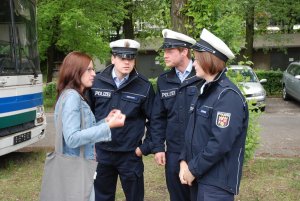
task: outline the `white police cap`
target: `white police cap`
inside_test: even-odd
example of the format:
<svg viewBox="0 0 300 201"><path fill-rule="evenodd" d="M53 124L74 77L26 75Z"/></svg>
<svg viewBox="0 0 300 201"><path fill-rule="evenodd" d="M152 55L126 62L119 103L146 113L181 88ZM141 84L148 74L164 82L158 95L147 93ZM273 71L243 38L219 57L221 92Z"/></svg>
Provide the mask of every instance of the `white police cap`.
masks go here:
<svg viewBox="0 0 300 201"><path fill-rule="evenodd" d="M140 47L140 43L134 40L128 39L119 39L121 40L117 40L110 43L110 47L112 50L112 54L118 56L122 58L131 59L132 59L136 58L137 52L137 51Z"/></svg>
<svg viewBox="0 0 300 201"><path fill-rule="evenodd" d="M200 41L191 47L193 49L200 52L209 52L213 54L225 62L229 59L231 59L235 58L234 54L232 52L229 48L221 39L217 37L206 29L204 28L200 36Z"/></svg>
<svg viewBox="0 0 300 201"><path fill-rule="evenodd" d="M196 43L196 40L184 34L167 29L163 29L162 34L164 38L164 42L160 49L175 48L179 47L190 48L192 45Z"/></svg>

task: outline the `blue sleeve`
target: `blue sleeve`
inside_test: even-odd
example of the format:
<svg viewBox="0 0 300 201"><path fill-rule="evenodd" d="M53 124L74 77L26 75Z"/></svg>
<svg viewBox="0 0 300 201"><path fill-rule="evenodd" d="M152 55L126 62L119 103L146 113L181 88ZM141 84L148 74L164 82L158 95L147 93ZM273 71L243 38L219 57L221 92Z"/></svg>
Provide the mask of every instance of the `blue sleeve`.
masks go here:
<svg viewBox="0 0 300 201"><path fill-rule="evenodd" d="M146 126L146 135L142 145L140 145L140 148L143 154L143 155L147 155L151 153L152 151L152 136L150 128L151 118L152 109L154 97L155 96L153 88L151 84L150 83L148 94L146 99L142 106L143 111L147 119Z"/></svg>
<svg viewBox="0 0 300 201"><path fill-rule="evenodd" d="M157 92L155 96L154 103L152 109L151 124L150 126L152 138L153 147L152 152L154 153L161 152L165 152L165 143L166 135L167 117L167 113L160 95L160 91L158 86L157 91Z"/></svg>
<svg viewBox="0 0 300 201"><path fill-rule="evenodd" d="M76 148L86 144L99 142L104 141L111 141L111 133L110 129L108 125L105 121L100 121L94 126L81 130L81 114L80 110L81 104L81 97L77 94L73 92L69 93L69 91L64 100L62 107L62 129L64 138L66 145L72 148ZM89 118L88 116L83 118ZM89 123L92 124L92 122Z"/></svg>
<svg viewBox="0 0 300 201"><path fill-rule="evenodd" d="M212 114L210 137L207 143L202 152L199 153L189 161L188 165L191 172L194 176L199 178L204 174L230 151L236 139L243 133L244 121L247 112L245 111L247 108L239 94L231 90L227 90L217 101L214 106ZM228 127L220 126L220 112L226 115L230 115Z"/></svg>

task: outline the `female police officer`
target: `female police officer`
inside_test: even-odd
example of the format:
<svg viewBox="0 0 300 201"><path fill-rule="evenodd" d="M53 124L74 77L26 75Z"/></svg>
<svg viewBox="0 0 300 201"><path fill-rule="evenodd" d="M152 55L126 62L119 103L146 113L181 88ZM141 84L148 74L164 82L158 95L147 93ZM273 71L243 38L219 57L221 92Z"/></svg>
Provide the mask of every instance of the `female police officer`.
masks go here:
<svg viewBox="0 0 300 201"><path fill-rule="evenodd" d="M182 183L190 185L191 191L191 200L196 201L234 201L234 194L238 194L243 162L245 145L245 141L248 123L248 110L246 101L238 88L227 78L225 73L226 69L225 62L229 59L233 59L234 55L225 43L217 37L205 29L201 33L200 40L191 48L195 50L195 59L194 64L197 76L202 78L206 81L199 90L199 94L193 99L190 109L191 115L187 128L184 148L180 156L180 171L179 176Z"/></svg>

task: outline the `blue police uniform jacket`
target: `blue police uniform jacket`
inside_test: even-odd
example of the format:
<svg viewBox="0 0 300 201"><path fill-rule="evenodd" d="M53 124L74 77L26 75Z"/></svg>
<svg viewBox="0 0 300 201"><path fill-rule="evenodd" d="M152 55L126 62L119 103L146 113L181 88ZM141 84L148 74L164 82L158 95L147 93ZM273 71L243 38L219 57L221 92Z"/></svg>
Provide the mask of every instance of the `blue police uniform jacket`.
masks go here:
<svg viewBox="0 0 300 201"><path fill-rule="evenodd" d="M146 137L142 143L145 132L145 126L149 127L151 115L151 110L154 97L154 91L152 86L148 79L141 75L134 69L129 75L128 80L117 88L117 87L112 77L112 70L115 65L110 65L97 75L96 76L93 85L89 93L89 99L92 110L95 115L97 121L106 117L112 109L119 109L122 113L126 115L125 125L123 127L111 129L112 135L112 140L109 142L101 142L96 144L96 149L103 149L103 150L120 152L133 151L139 146L144 155L151 153L151 142L150 129L147 129Z"/></svg>
<svg viewBox="0 0 300 201"><path fill-rule="evenodd" d="M202 94L196 95L191 105L191 116L187 128L184 148L178 160L185 160L188 164L189 169L199 183L211 185L219 187L234 194L238 194L242 170L244 156L246 135L248 124L248 108L244 97L239 90L226 76L224 70L218 75L214 81L207 84L204 89Z"/></svg>
<svg viewBox="0 0 300 201"><path fill-rule="evenodd" d="M194 85L200 84L202 80L195 76L195 72L194 67L188 76L182 83L179 79L176 74L175 68L173 68L168 71L162 74L158 77L157 84L157 91L154 102L153 107L151 122L151 134L153 145L153 153L161 152L165 152L165 140L166 142L168 152L180 153L184 142L184 133L188 122L189 112L189 106L193 98L197 91L197 87Z"/></svg>

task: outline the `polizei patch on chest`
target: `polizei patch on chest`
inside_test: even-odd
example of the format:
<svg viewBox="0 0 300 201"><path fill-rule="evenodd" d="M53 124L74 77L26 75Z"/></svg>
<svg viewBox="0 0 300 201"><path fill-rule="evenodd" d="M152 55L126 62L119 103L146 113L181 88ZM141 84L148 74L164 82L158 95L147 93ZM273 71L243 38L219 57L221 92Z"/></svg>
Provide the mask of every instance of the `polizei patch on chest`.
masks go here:
<svg viewBox="0 0 300 201"><path fill-rule="evenodd" d="M94 96L97 97L103 97L110 98L111 96L111 92L109 91L95 91Z"/></svg>
<svg viewBox="0 0 300 201"><path fill-rule="evenodd" d="M167 98L174 97L176 95L176 91L174 90L170 91L167 91L161 92L161 97L162 99Z"/></svg>

